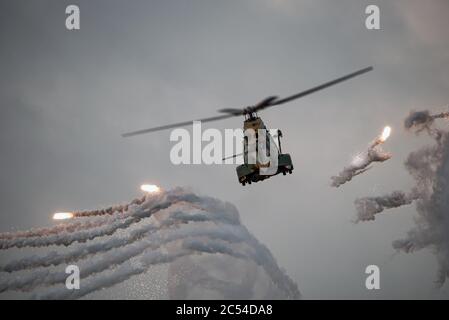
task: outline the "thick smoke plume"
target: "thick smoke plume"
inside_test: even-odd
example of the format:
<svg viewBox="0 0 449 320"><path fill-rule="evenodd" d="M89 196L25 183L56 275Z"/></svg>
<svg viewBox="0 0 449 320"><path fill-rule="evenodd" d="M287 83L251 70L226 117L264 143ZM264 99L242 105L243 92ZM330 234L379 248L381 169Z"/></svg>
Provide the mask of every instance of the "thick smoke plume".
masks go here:
<svg viewBox="0 0 449 320"><path fill-rule="evenodd" d="M152 266L185 263L197 270L212 260L212 273L203 272L200 279L193 275L187 279L179 275L182 268L169 268L170 297L186 298L195 293L195 298L208 298L212 291L224 298L252 298L256 297L298 299L300 295L297 285L280 269L268 249L252 236L240 222L238 211L233 205L208 197L202 197L180 188L149 195L127 205L112 207L106 210L86 211L78 214L64 224L53 227L4 234L0 235L0 248L5 250L11 248L57 246L68 246L64 250L58 248L40 255L29 255L0 265L0 293L21 292L29 298L48 299L75 299L121 283L135 276L151 271ZM81 280L79 290L68 290L65 286L67 275L64 268L68 263L79 266ZM216 275L224 272L216 268L234 259L234 266L227 267L225 272L235 269L229 279L215 279ZM251 275L239 285L234 282L235 278L244 274ZM242 265L244 269L238 269L235 265ZM267 280L270 286L266 288Z"/></svg>
<svg viewBox="0 0 449 320"><path fill-rule="evenodd" d="M352 180L356 176L361 174L365 172L371 168L370 165L375 162L383 162L391 158L391 154L383 152L380 146L385 140L388 136L384 138L380 137L375 140L369 145L368 150L364 152L359 154L355 157L350 165L346 167L340 172L338 176L332 176L331 179L332 181L331 186L338 187Z"/></svg>
<svg viewBox="0 0 449 320"><path fill-rule="evenodd" d="M405 129L412 129L418 133L424 130L430 131L432 126L435 119L439 119L444 118L449 119L449 112L444 112L437 114L433 115L432 116L428 110L424 110L426 111L411 112L404 122Z"/></svg>
<svg viewBox="0 0 449 320"><path fill-rule="evenodd" d="M381 197L359 199L355 202L357 210L358 220L373 220L375 215L383 210L415 202L418 217L415 221L417 226L409 231L406 237L393 242L393 248L409 253L424 248L430 248L435 253L439 266L437 284L441 287L449 276L449 131L435 128L434 120L438 118L449 118L449 113L442 113L432 116L429 111L412 112L405 121L405 127L418 133L425 130L434 141L432 145L426 146L410 154L405 163L405 167L417 183L411 193L395 192L393 194Z"/></svg>

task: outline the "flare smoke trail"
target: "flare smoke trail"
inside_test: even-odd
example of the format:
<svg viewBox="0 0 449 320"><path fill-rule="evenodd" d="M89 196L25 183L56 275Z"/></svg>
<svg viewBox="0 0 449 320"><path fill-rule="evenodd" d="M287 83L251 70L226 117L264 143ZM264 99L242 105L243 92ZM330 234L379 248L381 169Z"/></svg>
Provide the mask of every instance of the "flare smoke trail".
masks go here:
<svg viewBox="0 0 449 320"><path fill-rule="evenodd" d="M48 236L65 232L69 233L92 228L98 227L102 225L108 224L120 217L116 216L106 216L94 220L94 219L86 221L76 221L68 223L57 225L53 227L47 228L34 228L27 231L7 232L0 234L0 240L14 239L21 238L28 238Z"/></svg>
<svg viewBox="0 0 449 320"><path fill-rule="evenodd" d="M418 193L413 191L407 194L401 191L395 191L390 194L378 197L370 197L360 198L355 200L355 204L357 212L356 222L363 221L375 220L375 215L382 212L386 209L395 208L404 205L410 204L419 197Z"/></svg>
<svg viewBox="0 0 449 320"><path fill-rule="evenodd" d="M148 237L151 233L178 224L193 221L197 222L214 221L220 222L220 217L212 217L204 215L200 212L186 215L186 213L178 212L173 214L170 218L163 221L159 221L157 226L150 224L145 224L137 228L130 231L126 236L116 237L110 237L102 241L84 246L79 246L74 249L64 253L59 253L56 251L52 251L45 255L41 256L35 255L21 259L12 261L5 265L0 265L0 271L7 272L12 272L40 267L54 266L63 263L68 263L91 256L97 253L104 252L134 243L144 237ZM228 220L227 223L234 224L234 222ZM165 212L163 209L161 212Z"/></svg>
<svg viewBox="0 0 449 320"><path fill-rule="evenodd" d="M81 217L88 217L97 216L112 215L118 213L123 213L127 212L130 206L138 206L142 204L146 201L147 197L145 195L143 198L137 199L132 200L129 204L113 206L109 207L110 208L88 211L82 211L73 213L74 218Z"/></svg>
<svg viewBox="0 0 449 320"><path fill-rule="evenodd" d="M179 239L195 236L207 236L211 239L222 238L231 242L242 241L242 231L239 226L233 226L229 229L229 224L224 224L220 217L198 218L203 214L191 211L191 207L182 206L175 209L184 211L184 218L180 220L178 214L176 219L169 218L159 222L158 227L151 224L146 224L130 232L130 236L124 237L111 238L98 243L82 247L64 254L59 254L55 252L43 257L35 256L26 259L15 261L0 269L10 272L37 267L42 267L72 262L100 252L109 252L96 261L90 261L81 268L83 277L106 270L112 265L117 265L151 248L157 248L168 243ZM13 289L30 289L42 284L54 284L64 281L66 275L59 273L50 273L44 270L13 280L0 281L0 292ZM166 229L176 223L187 223L187 221L197 222L180 229ZM211 226L203 223L213 221L219 226L211 230ZM162 214L167 213L162 210Z"/></svg>
<svg viewBox="0 0 449 320"><path fill-rule="evenodd" d="M409 195L399 192L382 197L360 199L356 200L359 220L373 220L375 214L382 211L374 212L378 209L395 207L415 201L418 217L415 221L416 226L408 232L406 237L393 242L393 248L407 253L430 247L435 254L439 265L437 284L441 287L449 276L449 156L449 132L433 127L434 120L438 118L449 118L449 113L442 113L432 116L429 111L412 112L405 121L405 127L418 133L424 130L434 139L435 143L411 153L404 164L406 168L417 183ZM359 204L373 201L377 204L364 206Z"/></svg>
<svg viewBox="0 0 449 320"><path fill-rule="evenodd" d="M371 168L370 165L374 162L383 162L391 158L391 154L383 152L379 146L386 141L390 133L390 128L386 127L382 135L372 142L369 146L367 151L359 154L355 157L350 165L344 168L342 172L340 172L338 176L332 176L331 179L332 181L331 186L338 187L352 180L356 176L365 172Z"/></svg>
<svg viewBox="0 0 449 320"><path fill-rule="evenodd" d="M176 202L187 200L194 202L196 199L194 195L180 194L175 192L156 195L147 198L138 205L133 201L128 207L128 211L122 215L116 215L112 222L108 223L102 223L98 228L83 228L83 224L79 227L72 230L60 227L51 230L51 232L44 232L36 236L30 237L26 236L22 238L21 234L33 234L30 231L18 232L18 237L11 238L11 235L0 237L0 250L8 249L15 247L19 248L26 247L41 247L55 245L61 245L68 246L75 242L82 243L103 236L112 235L118 230L125 229L144 218L150 217L153 213L165 208ZM95 211L88 211L88 214L75 216L75 218L80 217L91 217L104 216L103 210L97 210Z"/></svg>
<svg viewBox="0 0 449 320"><path fill-rule="evenodd" d="M63 232L70 233L97 227L113 223L114 221L122 218L129 213L129 209L144 203L147 197L144 197L139 199L135 199L128 204L114 206L104 209L89 211L73 212L73 218L90 217L98 216L100 218L84 221L75 221L62 224L49 228L35 228L25 231L11 232L7 232L0 234L0 240L11 239L40 237L53 235L62 233Z"/></svg>
<svg viewBox="0 0 449 320"><path fill-rule="evenodd" d="M187 292L193 293L203 292L205 299L212 289L228 298L227 293L232 292L243 298L252 298L257 291L267 287L257 285L257 281L262 281L265 285L268 278L271 284L262 297L299 299L300 294L296 284L280 269L268 249L257 241L240 222L238 211L233 205L211 198L198 196L181 188L178 188L147 196L129 205L113 207L119 209L88 211L89 214L75 215L75 222L68 222L66 226L77 225L66 229L63 225L51 228L5 234L0 237L1 248L46 246L51 245L62 245L69 246L68 250L57 250L41 255L26 256L0 266L0 293L5 294L12 291L21 292L30 298L47 299L74 299L123 282L132 277L145 273L155 265L174 263L188 257L193 261L207 257L221 261L232 259L243 262L246 269L251 270L252 278L236 289L234 279L242 274L242 270L236 270L230 281L214 280L218 270L195 283L183 284L169 294L182 298ZM75 264L80 268L81 286L80 290L68 290L65 286L66 277L65 266L69 264ZM112 223L94 226L87 223L96 219ZM184 291L186 286L195 286L195 290ZM258 269L259 278L255 277L253 268ZM183 278L174 273L170 278ZM213 263L217 269L223 263ZM202 291L196 289L206 284ZM78 218L84 224L77 224ZM77 246L73 242L80 242Z"/></svg>

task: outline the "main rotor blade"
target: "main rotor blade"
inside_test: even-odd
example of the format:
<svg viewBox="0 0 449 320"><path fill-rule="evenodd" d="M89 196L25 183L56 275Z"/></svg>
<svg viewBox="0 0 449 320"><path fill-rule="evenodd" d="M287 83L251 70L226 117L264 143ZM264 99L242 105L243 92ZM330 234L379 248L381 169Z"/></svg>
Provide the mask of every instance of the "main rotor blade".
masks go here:
<svg viewBox="0 0 449 320"><path fill-rule="evenodd" d="M237 116L238 115L243 115L244 113L244 109L230 108L225 108L223 109L219 109L218 112L225 113L226 113Z"/></svg>
<svg viewBox="0 0 449 320"><path fill-rule="evenodd" d="M251 112L258 111L273 106L280 105L299 98L347 80L370 71L374 68L370 66L334 80L315 87L283 99L275 100L277 97L269 97L250 109ZM183 122L146 129L131 132L122 134L123 137L127 137L142 134L179 127L190 125L194 121L208 122L221 120L245 114L246 109L236 109L228 108L219 110L219 112L229 113L224 115Z"/></svg>
<svg viewBox="0 0 449 320"><path fill-rule="evenodd" d="M273 102L267 106L264 107L260 109L262 109L273 106L283 104L288 102L305 96L315 92L329 87L352 78L373 70L373 66L370 66L347 75L328 82L299 93Z"/></svg>
<svg viewBox="0 0 449 320"><path fill-rule="evenodd" d="M221 115L219 116L218 116L189 121L181 122L173 124L161 126L157 127L130 132L123 134L122 133L122 137L128 137L136 135L148 133L163 130L190 125L195 121L208 122L220 120L237 116L238 115Z"/></svg>

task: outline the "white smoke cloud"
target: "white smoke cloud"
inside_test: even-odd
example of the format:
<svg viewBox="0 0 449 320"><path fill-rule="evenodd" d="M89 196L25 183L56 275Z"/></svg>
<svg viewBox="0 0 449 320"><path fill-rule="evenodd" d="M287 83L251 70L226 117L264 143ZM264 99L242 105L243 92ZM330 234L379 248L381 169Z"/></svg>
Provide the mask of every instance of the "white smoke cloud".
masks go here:
<svg viewBox="0 0 449 320"><path fill-rule="evenodd" d="M0 267L2 274L0 282L0 292L21 291L29 294L29 298L48 299L74 299L123 282L132 277L147 272L152 265L175 263L181 256L195 261L196 257L209 256L219 260L232 258L244 262L245 269L257 266L273 285L268 291L277 293L264 295L295 299L301 297L297 285L280 269L268 249L257 241L240 222L238 213L233 205L211 198L198 196L179 187L156 195L148 196L138 204L127 207L128 211L113 210L110 217L121 216L109 225L103 225L85 230L70 230L61 227L58 232L52 230L52 234L44 233L40 236L24 237L24 233L16 233L17 238L9 236L0 237L3 249L13 247L52 245L65 245L71 247L62 252L56 250L41 256L35 255L12 261ZM80 267L81 290L67 290L64 285L67 275L59 267L72 262ZM230 286L208 277L208 285L217 284L212 289L222 292L230 292ZM235 290L246 298L252 298L256 290L238 285ZM78 219L94 219L98 214L90 214ZM84 243L72 248L75 241ZM180 291L171 294L179 298ZM122 228L121 236L116 230ZM102 238L91 242L96 236ZM178 278L171 273L171 278Z"/></svg>
<svg viewBox="0 0 449 320"><path fill-rule="evenodd" d="M439 266L437 284L441 286L449 276L449 132L431 126L436 118L448 118L446 113L431 115L429 111L413 112L407 118L405 122L405 128L419 132L426 131L435 141L434 145L426 146L410 154L405 163L405 167L416 181L416 185L411 193L407 195L401 191L382 197L367 198L355 200L359 220L373 220L375 215L384 209L396 207L415 202L418 216L415 220L416 226L408 232L406 237L393 242L393 248L409 253L424 248L431 248L436 255Z"/></svg>
<svg viewBox="0 0 449 320"><path fill-rule="evenodd" d="M117 215L113 216L108 216L95 219L85 220L80 221L76 220L72 222L68 222L61 224L48 228L33 228L26 231L10 232L0 233L0 240L16 239L21 238L26 238L41 237L53 235L58 234L65 232L69 233L98 227L102 225L109 224L115 220L121 218Z"/></svg>

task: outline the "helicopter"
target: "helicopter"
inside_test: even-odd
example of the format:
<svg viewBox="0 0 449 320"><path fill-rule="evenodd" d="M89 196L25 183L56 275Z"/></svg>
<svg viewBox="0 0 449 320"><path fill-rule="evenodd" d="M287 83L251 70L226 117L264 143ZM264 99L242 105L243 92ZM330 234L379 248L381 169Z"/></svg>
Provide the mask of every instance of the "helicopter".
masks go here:
<svg viewBox="0 0 449 320"><path fill-rule="evenodd" d="M250 142L245 135L243 142L243 154L244 163L236 167L238 180L243 186L255 182L261 181L281 173L284 175L293 173L293 165L290 154L286 153L282 153L281 142L282 132L278 129L276 134L272 134L267 128L262 120L258 115L259 112L268 108L284 104L329 87L363 74L373 70L372 65L328 82L322 84L296 94L282 98L275 96L269 96L258 103L254 105L241 108L229 108L219 109L218 112L225 114L195 120L187 121L124 133L121 137L127 137L180 127L191 125L194 121L207 122L217 121L240 116L244 116L244 122L243 127L244 131L251 129L256 132L256 140ZM263 168L267 167L267 163L262 163L258 157L255 162L249 161L251 150L257 150L259 143L257 133L260 130L266 134L265 140L267 150L274 150L277 154L277 169L267 174L262 174ZM238 154L222 159L234 158L242 154ZM277 146L276 143L275 138L277 138Z"/></svg>

